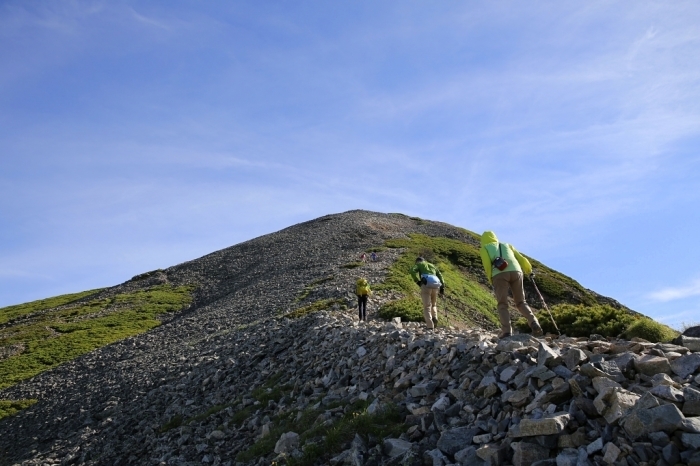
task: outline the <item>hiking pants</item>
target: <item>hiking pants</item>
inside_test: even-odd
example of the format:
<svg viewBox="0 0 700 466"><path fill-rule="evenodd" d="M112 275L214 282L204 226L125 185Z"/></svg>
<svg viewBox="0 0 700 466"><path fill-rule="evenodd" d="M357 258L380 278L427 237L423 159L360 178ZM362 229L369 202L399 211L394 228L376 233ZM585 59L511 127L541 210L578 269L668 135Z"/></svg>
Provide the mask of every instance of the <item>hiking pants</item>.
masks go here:
<svg viewBox="0 0 700 466"><path fill-rule="evenodd" d="M368 297L367 295L358 295L359 320L364 321L366 320L366 309L367 305Z"/></svg>
<svg viewBox="0 0 700 466"><path fill-rule="evenodd" d="M438 315L437 312L437 300L439 289L435 288L430 288L425 285L421 285L421 297L423 305L423 313L426 324L429 329L434 329L433 318L437 320Z"/></svg>
<svg viewBox="0 0 700 466"><path fill-rule="evenodd" d="M514 271L500 273L494 276L492 280L497 301L497 306L502 334L512 334L509 310L508 309L508 291L511 290L517 309L526 319L531 328L533 327L533 322L538 322L531 309L526 302L524 293L522 272Z"/></svg>

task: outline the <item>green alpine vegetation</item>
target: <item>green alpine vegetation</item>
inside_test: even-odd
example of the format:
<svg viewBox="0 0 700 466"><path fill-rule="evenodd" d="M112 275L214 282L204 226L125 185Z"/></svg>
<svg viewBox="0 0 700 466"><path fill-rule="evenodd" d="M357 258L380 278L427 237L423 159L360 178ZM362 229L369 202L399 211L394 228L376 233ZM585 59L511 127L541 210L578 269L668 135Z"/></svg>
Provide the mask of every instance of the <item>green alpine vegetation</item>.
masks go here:
<svg viewBox="0 0 700 466"><path fill-rule="evenodd" d="M398 436L405 431L406 427L402 422L403 418L395 406L389 405L382 410L371 414L366 411L369 403L365 401L357 401L351 405L343 406L310 407L301 412L292 412L273 419L273 426L267 436L261 438L248 449L239 453L236 457L237 461L246 462L268 455L274 451L275 444L281 435L290 430L302 432L300 440L303 455L298 458L289 457L286 461L286 466L310 466L321 463L326 464L328 460L342 451L344 445L350 442L357 434L364 438L371 436L375 438L385 438L389 436ZM341 416L322 421L319 417L328 411L337 411Z"/></svg>
<svg viewBox="0 0 700 466"><path fill-rule="evenodd" d="M443 275L446 285L446 292L438 301L439 325L451 324L478 325L494 329L499 325L494 295L484 273L479 251L479 236L467 230L463 231L474 240L469 242L441 237L431 237L420 234L412 234L407 238L386 240L385 246L391 248L404 248L403 253L391 267L384 283L373 286L376 291L387 290L399 291L404 297L384 304L379 311L380 316L387 319L397 316L409 321L423 322L422 307L419 289L413 281L409 272L414 265L416 256L421 256L438 267ZM670 340L677 334L671 329L648 319L641 321L642 316L623 307L604 304L605 299L588 290L572 279L528 257L533 267L536 283L546 302L556 310L555 318L562 332L571 336L589 335L595 333L607 336L616 336L628 331L625 335L645 337L640 334L644 328L645 335L655 334L657 339ZM529 303L535 312L541 305L532 283L527 278L524 284ZM547 313L539 313L538 317L545 331L555 332ZM523 318L515 324L519 330L530 332Z"/></svg>
<svg viewBox="0 0 700 466"><path fill-rule="evenodd" d="M78 293L68 294L17 305L9 306L4 308L0 308L0 325L4 324L18 318L35 313L65 305L91 295L98 293L102 289L96 289Z"/></svg>
<svg viewBox="0 0 700 466"><path fill-rule="evenodd" d="M551 307L552 316L562 334L573 337L587 337L593 334L597 334L606 337L622 337L628 339L636 337L652 342L667 342L677 337L679 333L667 326L646 317L631 313L623 308L616 308L609 305L560 304ZM546 310L540 310L536 315L544 331L556 334L556 330ZM529 328L524 318L519 318L513 325L522 332L528 332Z"/></svg>
<svg viewBox="0 0 700 466"><path fill-rule="evenodd" d="M419 234L412 234L408 238L392 239L385 242L388 248L404 248L404 252L390 268L384 283L373 286L376 291L387 290L400 291L404 298L386 303L380 308L379 315L384 318L401 317L405 320L423 322L420 291L410 276L410 269L414 266L416 257L420 255L440 269L446 284L446 290L438 305L440 324L460 323L471 324L478 322L483 325L485 320L493 326L497 325L496 302L489 288L480 282L485 281L478 247L458 240L440 237L431 237Z"/></svg>
<svg viewBox="0 0 700 466"><path fill-rule="evenodd" d="M113 342L144 332L160 324L159 315L180 311L190 305L192 298L192 287L184 286L159 285L147 289L101 298L88 299L95 291L61 296L45 300L0 309L0 343L0 348L9 355L0 361L0 388L4 388Z"/></svg>
<svg viewBox="0 0 700 466"><path fill-rule="evenodd" d="M0 400L0 420L6 417L12 416L21 410L25 409L36 403L38 401L35 399L24 399L15 401L7 400Z"/></svg>

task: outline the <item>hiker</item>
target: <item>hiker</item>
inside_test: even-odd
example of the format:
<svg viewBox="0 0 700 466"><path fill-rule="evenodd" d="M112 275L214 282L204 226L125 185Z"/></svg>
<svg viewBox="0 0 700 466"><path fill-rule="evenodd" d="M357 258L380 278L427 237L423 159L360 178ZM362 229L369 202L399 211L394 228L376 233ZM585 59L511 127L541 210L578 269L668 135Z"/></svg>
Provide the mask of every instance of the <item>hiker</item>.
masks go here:
<svg viewBox="0 0 700 466"><path fill-rule="evenodd" d="M508 303L508 291L511 290L517 309L526 319L532 331L533 336L542 336L543 332L539 322L526 302L523 284L523 273L532 274L532 267L529 261L516 250L512 245L499 242L494 232L486 230L481 237L481 246L480 253L482 261L488 280L492 284L497 301L497 306L501 328L498 338L504 338L510 336L512 332Z"/></svg>
<svg viewBox="0 0 700 466"><path fill-rule="evenodd" d="M434 329L437 325L438 318L437 307L437 299L438 291L444 295L444 281L441 273L437 267L427 261L422 257L417 257L415 263L410 272L412 278L421 289L421 297L423 304L423 313L425 322L428 329Z"/></svg>
<svg viewBox="0 0 700 466"><path fill-rule="evenodd" d="M372 262L376 262L377 260L377 254L374 252L372 252L371 255L371 260Z"/></svg>
<svg viewBox="0 0 700 466"><path fill-rule="evenodd" d="M370 288L369 284L366 278L362 277L357 280L356 287L356 294L358 297L359 319L361 321L366 321L366 312L368 297L372 292Z"/></svg>
<svg viewBox="0 0 700 466"><path fill-rule="evenodd" d="M362 262L366 262L366 254L364 253L362 253L360 258Z"/></svg>

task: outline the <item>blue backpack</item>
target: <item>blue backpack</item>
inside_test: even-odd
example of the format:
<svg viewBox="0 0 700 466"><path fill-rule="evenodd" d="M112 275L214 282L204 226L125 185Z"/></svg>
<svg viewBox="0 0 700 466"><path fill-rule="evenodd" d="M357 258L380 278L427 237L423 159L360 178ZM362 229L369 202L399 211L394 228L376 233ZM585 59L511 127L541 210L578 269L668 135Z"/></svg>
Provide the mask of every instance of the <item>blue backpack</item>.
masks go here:
<svg viewBox="0 0 700 466"><path fill-rule="evenodd" d="M443 285L442 284L437 276L432 274L425 274L421 275L421 280L422 284L428 288L439 288Z"/></svg>

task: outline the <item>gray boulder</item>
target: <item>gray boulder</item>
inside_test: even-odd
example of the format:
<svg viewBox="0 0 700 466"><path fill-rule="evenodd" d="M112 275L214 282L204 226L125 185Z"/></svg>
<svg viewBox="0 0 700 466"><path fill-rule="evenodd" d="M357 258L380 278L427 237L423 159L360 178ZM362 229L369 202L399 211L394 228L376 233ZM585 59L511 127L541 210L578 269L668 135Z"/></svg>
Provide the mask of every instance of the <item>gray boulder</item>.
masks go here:
<svg viewBox="0 0 700 466"><path fill-rule="evenodd" d="M513 442L510 447L514 450L513 461L513 466L529 466L538 461L548 459L550 454L550 450L537 444L526 442Z"/></svg>
<svg viewBox="0 0 700 466"><path fill-rule="evenodd" d="M667 404L648 409L637 409L632 411L628 416L624 418L623 427L628 436L633 440L653 432L662 431L670 434L684 426L685 418L679 409L673 404Z"/></svg>
<svg viewBox="0 0 700 466"><path fill-rule="evenodd" d="M687 328L683 333L682 336L698 338L700 339L700 326L695 326Z"/></svg>
<svg viewBox="0 0 700 466"><path fill-rule="evenodd" d="M299 445L299 435L294 432L288 432L282 434L276 444L274 450L275 453L290 453L297 449Z"/></svg>
<svg viewBox="0 0 700 466"><path fill-rule="evenodd" d="M682 378L686 378L687 376L695 373L700 367L700 353L692 353L681 357L674 360L670 365L673 372Z"/></svg>
<svg viewBox="0 0 700 466"><path fill-rule="evenodd" d="M670 374L672 371L671 367L667 358L653 355L651 353L634 360L635 371L648 376L652 376L659 373L663 373Z"/></svg>
<svg viewBox="0 0 700 466"><path fill-rule="evenodd" d="M473 437L479 433L479 428L461 427L449 429L442 433L437 443L437 447L445 454L452 456L466 446L472 444Z"/></svg>
<svg viewBox="0 0 700 466"><path fill-rule="evenodd" d="M392 458L400 456L405 454L412 449L412 443L401 439L391 438L386 438L383 443L383 450L386 455Z"/></svg>
<svg viewBox="0 0 700 466"><path fill-rule="evenodd" d="M519 425L519 436L524 437L547 435L556 435L561 434L564 430L571 417L568 413L557 413L551 417L538 419L523 419Z"/></svg>
<svg viewBox="0 0 700 466"><path fill-rule="evenodd" d="M690 386L683 387L683 394L684 402L682 410L683 414L687 416L700 416L700 390L697 389Z"/></svg>

